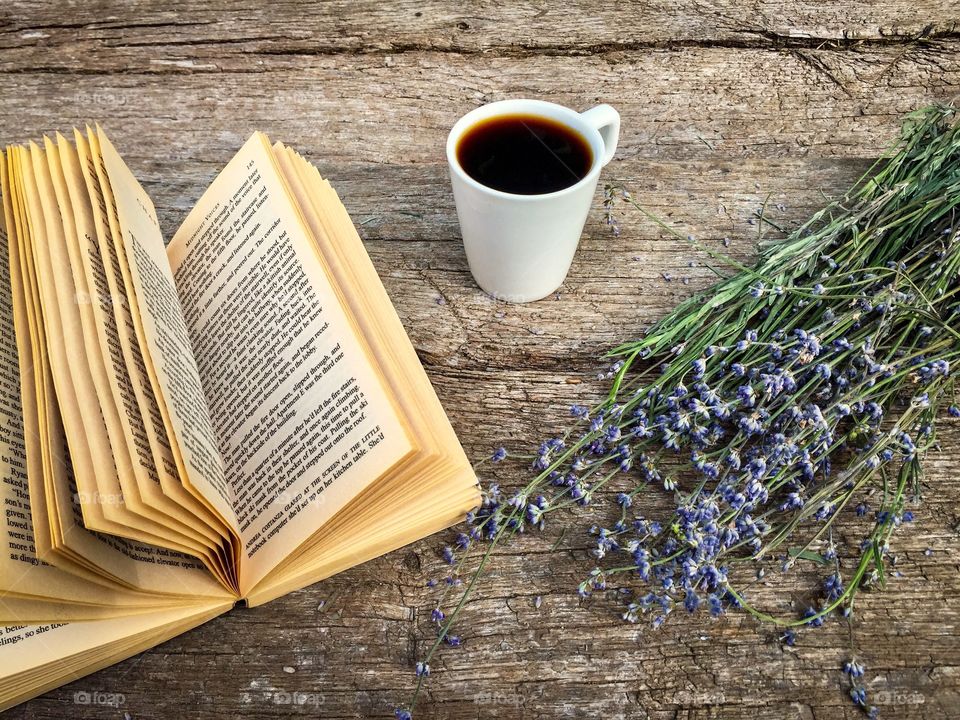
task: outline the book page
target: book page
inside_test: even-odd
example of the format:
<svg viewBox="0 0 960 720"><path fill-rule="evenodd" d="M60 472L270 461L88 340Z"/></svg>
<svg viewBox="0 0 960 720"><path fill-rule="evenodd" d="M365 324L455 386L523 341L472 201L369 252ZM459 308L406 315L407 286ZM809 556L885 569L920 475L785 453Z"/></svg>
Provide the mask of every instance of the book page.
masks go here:
<svg viewBox="0 0 960 720"><path fill-rule="evenodd" d="M144 360L155 384L160 411L166 414L185 465L185 479L212 507L229 527L236 530L232 490L226 479L207 405L162 238L152 203L102 130L97 129L98 148L112 188L124 246L127 278L136 292L131 299L137 306L137 328L145 347Z"/></svg>
<svg viewBox="0 0 960 720"><path fill-rule="evenodd" d="M101 303L103 288L110 283L96 240L97 232L93 205L87 192L78 152L62 135L58 135L56 144L46 139L47 154L63 225L70 277L62 279L65 284L72 284L77 300L77 308L87 355L98 395L108 401L112 395L101 339L109 343L111 324L106 316L112 309ZM116 310L123 315L124 322L116 323L117 337L122 340L122 349L130 358L133 391L144 420L144 431L154 459L154 465L163 493L193 516L185 521L211 539L219 542L228 534L210 511L183 487L170 443L168 433L147 375L139 345L130 337L131 311L128 302Z"/></svg>
<svg viewBox="0 0 960 720"><path fill-rule="evenodd" d="M89 422L87 426L99 431L104 461L109 462L111 425L117 440L133 444L133 477L138 481L135 488L148 516L158 518L173 530L209 548L216 548L223 537L184 508L180 496L187 495L181 485L164 426L159 416L137 343L133 339L131 309L118 282L119 264L114 253L87 261L93 267L96 292L92 295L87 281L76 221L80 220L79 232L85 237L97 235L93 214L107 209L100 204L94 209L89 195L81 190L84 182L77 152L62 136L57 144L45 138L46 173L38 169L35 174L47 182L48 192L41 195L48 218L49 267L58 300L62 324L69 337L67 346L75 349L78 362L70 364L78 370L74 382L81 407L99 405L111 419L101 424ZM94 308L95 302L103 325L100 329L108 343L101 346L97 327L98 313ZM111 384L105 361L108 356L117 382ZM113 303L102 295L105 286ZM179 490L180 495L171 495L167 488ZM106 313L114 316L104 323ZM74 184L72 197L68 181ZM123 425L118 414L123 409Z"/></svg>
<svg viewBox="0 0 960 720"><path fill-rule="evenodd" d="M79 602L107 602L116 594L108 588L90 583L66 574L40 559L37 551L27 473L27 462L20 388L19 362L15 335L6 234L0 226L0 503L4 509L0 521L0 593L15 592L52 598L73 599Z"/></svg>
<svg viewBox="0 0 960 720"><path fill-rule="evenodd" d="M249 606L258 605L447 527L463 518L465 512L479 504L480 495L475 476L389 298L347 212L334 190L306 160L277 142L273 150L286 180L297 199L326 267L337 280L337 289L345 293L345 307L349 307L383 373L417 440L418 454L390 472L354 500L245 596Z"/></svg>
<svg viewBox="0 0 960 720"><path fill-rule="evenodd" d="M0 158L0 167L9 170L3 174L4 223L11 231L8 247L7 297L12 297L12 313L17 352L8 359L19 379L25 450L24 464L32 525L47 537L34 537L34 563L25 558L17 584L0 586L3 591L50 597L65 595L70 596L74 591L70 576L62 573L54 580L26 567L47 567L40 558L39 549L44 548L43 558L59 566L63 559L73 557L69 570L74 575L78 560L87 566L82 575L110 588L117 586L173 595L230 595L192 558L164 549L113 536L94 533L85 528L78 499L82 496L75 483L44 344L42 328L36 327L40 310L36 290L25 287L22 262L29 261L13 237L25 234L22 203L12 203L15 188L24 184ZM93 498L86 506L99 511L110 508L119 497L99 496L94 487L85 489ZM11 148L7 153L22 152L21 148ZM21 353L24 365L18 367Z"/></svg>
<svg viewBox="0 0 960 720"><path fill-rule="evenodd" d="M0 712L43 692L78 678L160 644L229 610L234 603L219 601L113 619L71 623L49 623L41 625L11 625L0 627Z"/></svg>
<svg viewBox="0 0 960 720"><path fill-rule="evenodd" d="M168 252L227 477L233 489L244 554L241 558L241 589L252 586L362 490L413 451L411 439L362 346L310 241L303 221L281 177L266 137L256 133L214 181L169 244Z"/></svg>
<svg viewBox="0 0 960 720"><path fill-rule="evenodd" d="M159 487L158 467L152 454L144 423L132 387L132 377L121 351L113 353L123 369L125 382L117 394L125 424L114 436L122 440L112 446L106 418L88 415L91 408L106 409L94 387L95 367L101 359L101 353L87 353L77 287L74 283L65 231L68 217L72 228L73 215L70 208L61 205L54 188L51 166L56 167L59 155L49 153L50 141L46 152L31 142L29 154L36 191L28 193L32 217L30 238L37 283L47 337L46 345L61 413L73 456L75 474L97 475L99 489L119 487L134 528L148 530L195 553L206 553L213 544L213 535L198 532L178 505L164 496ZM127 465L116 483L99 482L120 451L128 449L131 462ZM121 294L111 286L112 310L129 312ZM122 351L126 351L122 332L117 338ZM122 321L118 318L115 325L122 329Z"/></svg>
<svg viewBox="0 0 960 720"><path fill-rule="evenodd" d="M8 151L12 167L16 168L15 196L21 221L15 234L19 247L10 246L11 258L19 261L11 270L19 275L18 281L27 297L29 337L32 350L31 363L24 363L24 369L30 371L34 366L42 370L35 375L40 425L44 442L39 443L45 478L61 475L71 465L82 496L87 499L108 497L117 500L109 503L85 502L95 513L114 514L113 520L122 531L132 531L132 526L125 523L123 495L118 477L130 477L129 466L119 466L119 474L106 471L127 447L123 445L95 459L88 443L96 434L91 427L88 433L82 417L77 417L78 404L69 375L73 365L68 362L56 362L57 357L66 358L63 329L48 282L40 282L51 278L41 259L41 250L48 247L38 191L28 148L13 148ZM69 462L60 435L68 430L60 420L66 422L73 437Z"/></svg>
<svg viewBox="0 0 960 720"><path fill-rule="evenodd" d="M55 623L43 625L10 625L0 628L0 676L3 680L46 664L57 663L85 650L133 636L145 630L201 613L205 614L212 611L219 613L231 609L234 603L221 601L208 601L190 606L108 620L62 624Z"/></svg>
<svg viewBox="0 0 960 720"><path fill-rule="evenodd" d="M52 205L52 191L47 165L38 146L33 142L28 149L14 154L25 201L25 232L19 233L21 261L26 285L31 286L39 311L35 316L40 355L52 378L52 386L43 392L45 397L55 399L56 405L43 414L48 431L56 427L66 434L75 479L83 495L82 504L116 523L116 529L105 527L99 529L195 555L207 552L203 545L170 529L166 519L150 511L140 500L136 474L144 470L143 465L131 464L127 444L117 443L112 448L103 426L97 423L104 415L90 417L87 413L101 405L92 393L87 359L76 323L61 315L61 308L75 314L77 307L72 281L57 288L57 273L51 264L50 250L63 250L62 225L50 222L60 214ZM41 443L47 477L65 475L67 450L50 443ZM122 452L127 461L118 474L108 474ZM123 417L130 417L129 408Z"/></svg>

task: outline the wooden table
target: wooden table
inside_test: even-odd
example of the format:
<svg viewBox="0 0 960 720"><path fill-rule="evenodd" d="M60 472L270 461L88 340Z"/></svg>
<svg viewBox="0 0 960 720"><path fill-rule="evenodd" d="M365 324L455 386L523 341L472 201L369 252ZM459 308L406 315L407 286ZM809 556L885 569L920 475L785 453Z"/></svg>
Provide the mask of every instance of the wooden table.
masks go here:
<svg viewBox="0 0 960 720"><path fill-rule="evenodd" d="M210 180L255 128L306 153L339 190L464 444L475 459L502 443L522 450L565 424L568 404L598 399L606 384L596 381L603 349L636 336L675 303L712 281L697 252L629 213L618 239L604 225L599 196L568 280L556 297L522 307L495 302L475 288L466 267L442 151L447 130L460 115L482 103L509 97L538 97L581 109L608 101L623 114L620 148L604 179L625 184L648 207L715 247L727 236L738 259L752 257L758 229L747 220L768 196L778 223L797 222L853 181L895 136L902 113L960 91L960 7L950 0L652 2L432 2L241 2L47 3L7 0L0 7L0 141L15 142L99 119L154 199L169 236ZM610 601L578 602L574 587L592 566L583 533L549 531L502 548L485 583L463 614L464 647L442 652L417 713L420 718L857 718L838 668L851 652L848 627L836 620L784 647L773 630L739 614L716 622L675 613L661 630L623 624ZM10 718L163 718L384 717L414 686L413 663L432 636L427 579L445 573L438 549L450 539L436 536L254 611L238 610L185 636L14 709ZM902 576L859 601L853 641L868 669L865 680L887 718L960 718L960 554L958 546L960 431L943 432L944 451L931 457L927 498L914 523L896 534L894 549ZM802 608L815 576L799 573L764 590ZM121 708L73 704L76 691L121 693ZM527 477L524 468L502 467L496 475L507 486ZM278 704L283 693L302 693L303 705Z"/></svg>

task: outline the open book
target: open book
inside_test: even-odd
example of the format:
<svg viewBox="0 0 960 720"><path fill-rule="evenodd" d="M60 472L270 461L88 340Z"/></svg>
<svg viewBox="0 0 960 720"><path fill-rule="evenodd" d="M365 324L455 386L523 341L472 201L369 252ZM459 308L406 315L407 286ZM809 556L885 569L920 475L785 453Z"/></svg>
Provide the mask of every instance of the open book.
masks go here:
<svg viewBox="0 0 960 720"><path fill-rule="evenodd" d="M340 199L313 166L293 151L256 132L221 172L165 248L152 202L100 128L0 152L4 235L0 255L0 491L4 512L0 527L0 710L152 646L232 608L239 601L258 605L449 526L480 500L475 477Z"/></svg>

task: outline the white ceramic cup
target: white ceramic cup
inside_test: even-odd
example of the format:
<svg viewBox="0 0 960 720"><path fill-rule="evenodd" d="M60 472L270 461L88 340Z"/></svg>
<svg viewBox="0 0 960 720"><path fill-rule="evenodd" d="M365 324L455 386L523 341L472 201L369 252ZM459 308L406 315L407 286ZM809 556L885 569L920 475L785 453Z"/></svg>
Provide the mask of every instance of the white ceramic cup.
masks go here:
<svg viewBox="0 0 960 720"><path fill-rule="evenodd" d="M538 100L517 99L496 102L482 106L466 114L453 126L447 139L446 150L457 211L469 267L476 282L485 291L496 298L520 303L538 300L554 292L563 282L572 262L594 195L601 170L613 157L618 142L620 119L616 109L604 104L580 113L560 105ZM587 141L592 153L592 163L586 175L576 183L559 191L536 195L507 193L485 186L468 175L457 160L457 148L463 133L487 118L516 114L540 116L561 123L579 134Z"/></svg>

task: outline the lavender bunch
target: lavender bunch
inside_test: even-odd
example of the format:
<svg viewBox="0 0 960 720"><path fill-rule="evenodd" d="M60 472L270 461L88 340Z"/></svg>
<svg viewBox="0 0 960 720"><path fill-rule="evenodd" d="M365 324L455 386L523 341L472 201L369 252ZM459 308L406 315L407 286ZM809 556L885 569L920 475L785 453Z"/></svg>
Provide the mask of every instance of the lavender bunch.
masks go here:
<svg viewBox="0 0 960 720"><path fill-rule="evenodd" d="M749 268L690 240L737 272L685 301L638 340L613 349L610 394L596 407L573 406L574 425L562 436L545 441L533 459L534 479L509 495L493 484L446 558L454 567L433 615L438 637L418 668L418 692L439 644L460 644L450 629L498 543L530 528L542 529L552 512L587 505L595 566L578 586L582 596L617 587L623 620L660 626L676 608L719 616L733 606L786 628L784 638L792 643L793 627L821 625L834 612L849 614L858 591L883 584L891 562L889 540L896 527L913 519L910 503L919 502L923 454L935 445L938 419L960 417L951 367L960 354L960 132L955 108L931 107L907 116L899 143L841 198L831 203L782 240L762 243L757 263ZM800 562L825 571L816 599L800 616L776 614L751 602L750 585L772 568L784 572ZM642 495L652 491L668 493L673 511L663 518L645 517ZM856 547L837 547L832 529L840 521L863 532ZM852 700L871 714L859 672L850 674ZM608 202L617 196L673 234L674 230L645 211L626 192L609 191ZM465 589L458 578L475 549L481 558ZM442 609L451 593L463 590L449 616Z"/></svg>

